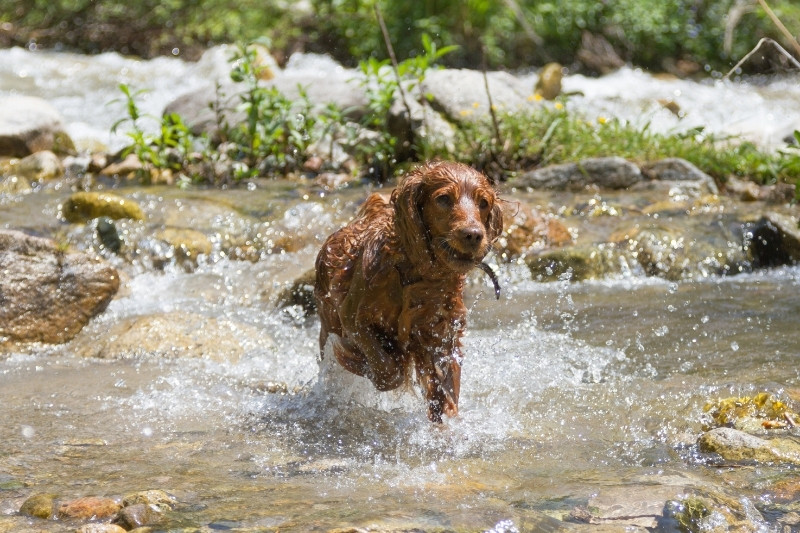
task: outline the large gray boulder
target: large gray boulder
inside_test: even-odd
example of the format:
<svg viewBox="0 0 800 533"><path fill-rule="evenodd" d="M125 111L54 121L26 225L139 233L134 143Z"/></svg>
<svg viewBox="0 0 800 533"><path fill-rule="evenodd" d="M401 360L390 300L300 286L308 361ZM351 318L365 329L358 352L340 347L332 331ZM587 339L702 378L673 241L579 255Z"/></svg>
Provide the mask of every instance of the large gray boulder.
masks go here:
<svg viewBox="0 0 800 533"><path fill-rule="evenodd" d="M623 189L640 182L643 178L641 171L635 164L620 157L609 157L589 158L576 163L569 163L553 165L533 170L520 175L517 181L517 185L539 189L562 190L570 190L581 189L592 185L607 189Z"/></svg>
<svg viewBox="0 0 800 533"><path fill-rule="evenodd" d="M365 112L367 105L366 91L358 81L354 72L342 69L341 71L326 71L317 73L307 70L292 72L282 72L272 79L261 81L262 87L274 87L290 100L299 100L302 91L306 94L313 110L321 110L330 104L335 104L340 108L346 110L351 119L358 120ZM237 108L246 89L245 85L226 80L215 86L210 85L178 97L166 106L164 114L175 113L181 116L192 132L196 134L207 133L214 136L221 120L233 125L246 121L246 114Z"/></svg>
<svg viewBox="0 0 800 533"><path fill-rule="evenodd" d="M0 230L0 338L0 343L11 342L32 342L61 343L70 340L96 315L105 309L119 288L119 277L117 271L106 262L83 253L66 253L52 240L31 236L15 230Z"/></svg>
<svg viewBox="0 0 800 533"><path fill-rule="evenodd" d="M421 90L429 99L431 108L443 114L449 121L456 123L468 123L486 119L490 116L489 99L486 88L487 84L481 71L464 69L444 69L429 71L421 85ZM531 88L518 78L506 72L488 72L486 75L492 104L497 113L535 109L536 105Z"/></svg>
<svg viewBox="0 0 800 533"><path fill-rule="evenodd" d="M39 151L48 150L56 152L74 152L74 145L64 128L63 120L59 112L46 101L42 99L28 96L13 95L0 98L0 156L23 157Z"/></svg>

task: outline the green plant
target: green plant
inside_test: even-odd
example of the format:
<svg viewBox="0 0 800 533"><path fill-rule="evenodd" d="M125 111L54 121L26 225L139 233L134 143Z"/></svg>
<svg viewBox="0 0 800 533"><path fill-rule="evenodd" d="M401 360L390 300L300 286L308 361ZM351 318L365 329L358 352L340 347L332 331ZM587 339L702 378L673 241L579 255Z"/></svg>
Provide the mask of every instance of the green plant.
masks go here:
<svg viewBox="0 0 800 533"><path fill-rule="evenodd" d="M369 165L370 174L379 181L386 180L397 161L398 152L401 148L410 156L419 151L428 152L421 144L413 145L412 139L398 139L389 123L390 109L399 96L406 113L411 113L408 102L404 100L418 88L420 104L424 104L423 100L430 100L430 95L423 93L421 87L427 73L440 59L456 50L456 46L437 47L427 34L422 34L422 54L416 55L392 65L390 59L378 60L373 57L359 63L360 70L363 75L362 84L366 91L368 111L361 124L375 134L359 147L360 154L365 163ZM422 105L423 113L427 107Z"/></svg>
<svg viewBox="0 0 800 533"><path fill-rule="evenodd" d="M237 159L241 159L244 163L237 173L237 178L248 177L265 174L285 173L299 168L304 161L306 148L314 140L315 120L307 94L302 87L298 87L299 97L293 101L274 87L265 87L259 83L260 76L265 67L258 65L256 52L253 47L240 44L232 58L231 80L244 84L244 90L241 94L238 109L244 112L246 117L244 122L227 128L224 135L237 145L238 154L234 154Z"/></svg>
<svg viewBox="0 0 800 533"><path fill-rule="evenodd" d="M126 134L133 143L123 150L123 155L134 153L142 164L141 175L146 179L151 179L154 170L181 170L186 159L193 148L194 138L180 116L174 113L165 115L160 120L150 115L142 114L136 102L136 97L144 91L131 92L130 87L125 84L120 84L119 88L124 96L126 105L127 115L113 124L111 130L113 134L124 124L129 124L131 129ZM148 134L142 123L145 120L150 120L158 123L158 134Z"/></svg>

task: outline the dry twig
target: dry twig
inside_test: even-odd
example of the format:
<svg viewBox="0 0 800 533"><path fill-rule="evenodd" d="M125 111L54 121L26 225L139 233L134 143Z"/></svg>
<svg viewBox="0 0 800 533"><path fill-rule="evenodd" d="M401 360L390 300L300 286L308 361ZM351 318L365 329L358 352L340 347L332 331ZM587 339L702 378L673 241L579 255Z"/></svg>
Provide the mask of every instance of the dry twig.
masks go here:
<svg viewBox="0 0 800 533"><path fill-rule="evenodd" d="M800 70L800 62L795 58L775 41L769 38L762 38L752 50L747 54L722 78L723 80L727 79L743 64L765 44L771 44L774 46L784 55Z"/></svg>

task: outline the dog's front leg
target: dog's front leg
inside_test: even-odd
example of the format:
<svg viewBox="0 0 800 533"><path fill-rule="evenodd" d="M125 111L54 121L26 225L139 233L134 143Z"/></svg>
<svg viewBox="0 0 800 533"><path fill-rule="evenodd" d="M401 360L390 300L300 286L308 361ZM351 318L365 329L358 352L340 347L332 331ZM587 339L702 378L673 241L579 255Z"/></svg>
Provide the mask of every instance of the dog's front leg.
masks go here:
<svg viewBox="0 0 800 533"><path fill-rule="evenodd" d="M352 285L340 308L340 315L344 336L363 356L365 366L363 375L372 381L375 387L381 391L393 390L405 382L405 369L403 353L397 342L392 322L396 322L397 311L387 313L386 308L365 284L361 275L354 276Z"/></svg>

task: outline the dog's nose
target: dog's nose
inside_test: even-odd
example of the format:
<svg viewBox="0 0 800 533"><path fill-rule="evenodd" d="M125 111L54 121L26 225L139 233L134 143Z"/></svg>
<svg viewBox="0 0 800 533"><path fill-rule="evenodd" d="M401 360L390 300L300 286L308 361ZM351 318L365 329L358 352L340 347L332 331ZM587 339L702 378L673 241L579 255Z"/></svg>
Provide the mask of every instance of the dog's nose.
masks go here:
<svg viewBox="0 0 800 533"><path fill-rule="evenodd" d="M483 240L485 235L484 229L480 226L471 226L460 229L460 239L466 249L474 249L479 247Z"/></svg>

